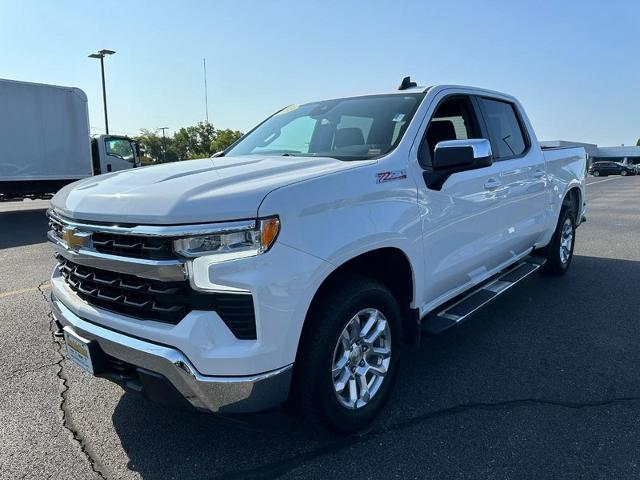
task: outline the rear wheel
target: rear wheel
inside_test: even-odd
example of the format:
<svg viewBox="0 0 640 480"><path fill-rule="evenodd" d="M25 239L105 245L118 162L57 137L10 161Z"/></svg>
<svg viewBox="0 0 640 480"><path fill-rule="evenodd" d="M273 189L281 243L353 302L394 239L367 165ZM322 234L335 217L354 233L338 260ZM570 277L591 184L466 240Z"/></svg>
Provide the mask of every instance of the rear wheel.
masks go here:
<svg viewBox="0 0 640 480"><path fill-rule="evenodd" d="M566 205L562 207L559 221L555 232L551 242L546 248L545 256L547 261L543 267L542 272L548 275L563 275L569 269L573 255L575 240L575 215L571 207Z"/></svg>
<svg viewBox="0 0 640 480"><path fill-rule="evenodd" d="M395 380L400 349L401 327L401 311L391 292L378 281L358 276L348 276L337 282L321 303L310 314L295 367L292 395L292 404L310 424L318 429L344 434L359 430L372 421L385 404Z"/></svg>
<svg viewBox="0 0 640 480"><path fill-rule="evenodd" d="M592 175L596 177L600 176L600 172L598 170L594 170L592 173Z"/></svg>

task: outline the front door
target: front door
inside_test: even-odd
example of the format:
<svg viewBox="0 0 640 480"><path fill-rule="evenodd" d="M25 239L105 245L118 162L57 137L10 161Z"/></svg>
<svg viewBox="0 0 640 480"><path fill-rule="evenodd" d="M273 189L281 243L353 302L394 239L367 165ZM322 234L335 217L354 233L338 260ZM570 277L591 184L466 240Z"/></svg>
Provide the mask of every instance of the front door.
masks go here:
<svg viewBox="0 0 640 480"><path fill-rule="evenodd" d="M425 265L427 309L448 299L485 279L504 262L508 239L505 215L508 208L509 185L504 183L502 173L505 167L498 162L488 167L455 173L445 181L440 190L427 188L425 183L420 185L418 196L423 232L423 242ZM456 95L443 98L437 106L430 120L419 150L419 163L425 170L429 170L435 147L439 141L472 138L489 138L486 129L479 115L478 102L467 95Z"/></svg>
<svg viewBox="0 0 640 480"><path fill-rule="evenodd" d="M132 141L128 138L124 137L106 136L103 139L103 147L104 157L102 163L106 164L103 166L102 173L105 173L133 168L135 164L135 153Z"/></svg>

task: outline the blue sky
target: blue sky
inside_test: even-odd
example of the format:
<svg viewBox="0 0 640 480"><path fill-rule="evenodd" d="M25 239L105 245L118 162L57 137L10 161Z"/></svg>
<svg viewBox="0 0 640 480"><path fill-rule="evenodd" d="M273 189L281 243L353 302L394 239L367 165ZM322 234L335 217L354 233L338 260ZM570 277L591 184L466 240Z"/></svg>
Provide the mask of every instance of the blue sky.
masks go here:
<svg viewBox="0 0 640 480"><path fill-rule="evenodd" d="M511 1L311 1L54 1L0 0L0 78L78 86L88 94L92 133L100 133L104 129L98 61L87 58L87 54L106 47L118 52L106 60L109 121L112 132L135 134L142 128L189 126L205 118L201 58L208 59L209 119L216 127L246 130L283 105L325 98L394 89L405 74L422 84L453 83L486 87L511 93L522 101L540 139L568 139L608 145L634 144L640 134L640 1L517 2Z"/></svg>

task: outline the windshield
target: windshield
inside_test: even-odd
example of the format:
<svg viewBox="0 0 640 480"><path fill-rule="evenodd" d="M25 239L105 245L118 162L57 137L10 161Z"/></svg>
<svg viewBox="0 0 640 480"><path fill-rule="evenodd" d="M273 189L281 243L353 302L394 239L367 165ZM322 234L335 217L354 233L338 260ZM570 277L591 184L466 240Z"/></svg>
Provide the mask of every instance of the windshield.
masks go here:
<svg viewBox="0 0 640 480"><path fill-rule="evenodd" d="M251 155L327 156L343 160L360 160L372 158L388 153L397 146L423 97L423 93L405 95L397 94L368 96L340 99L290 106L273 115L225 152L228 156Z"/></svg>

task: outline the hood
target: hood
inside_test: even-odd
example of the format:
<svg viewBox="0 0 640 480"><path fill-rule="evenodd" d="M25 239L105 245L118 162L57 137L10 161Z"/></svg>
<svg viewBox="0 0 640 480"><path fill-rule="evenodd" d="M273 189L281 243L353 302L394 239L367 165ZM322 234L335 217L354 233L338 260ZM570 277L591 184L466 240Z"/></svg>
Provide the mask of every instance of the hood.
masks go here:
<svg viewBox="0 0 640 480"><path fill-rule="evenodd" d="M78 220L137 224L167 224L204 223L252 218L256 217L259 205L267 194L277 188L325 174L353 168L370 162L365 161L347 162L325 157L304 157L245 156L241 157L220 157L186 161L134 169L88 178L65 187L56 194L52 201L53 207L66 216Z"/></svg>

